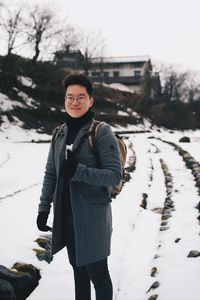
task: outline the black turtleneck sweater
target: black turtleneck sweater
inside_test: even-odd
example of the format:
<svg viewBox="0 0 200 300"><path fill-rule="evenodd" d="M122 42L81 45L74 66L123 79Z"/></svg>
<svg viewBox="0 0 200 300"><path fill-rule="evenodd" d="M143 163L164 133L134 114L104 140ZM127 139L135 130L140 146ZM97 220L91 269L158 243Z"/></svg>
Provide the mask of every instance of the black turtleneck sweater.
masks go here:
<svg viewBox="0 0 200 300"><path fill-rule="evenodd" d="M68 127L67 144L68 145L69 145L73 144L76 137L80 129L86 124L92 120L94 115L90 108L86 114L78 118L74 118L70 116L70 115L66 113L66 120L65 122Z"/></svg>

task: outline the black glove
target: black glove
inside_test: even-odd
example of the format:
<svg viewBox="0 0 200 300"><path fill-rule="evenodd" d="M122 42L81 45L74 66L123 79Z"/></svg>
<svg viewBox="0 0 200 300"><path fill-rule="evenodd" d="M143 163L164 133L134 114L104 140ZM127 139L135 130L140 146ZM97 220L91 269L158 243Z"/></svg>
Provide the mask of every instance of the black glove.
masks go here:
<svg viewBox="0 0 200 300"><path fill-rule="evenodd" d="M64 159L61 166L61 174L65 179L69 179L73 177L76 171L78 165L78 161L77 160L74 156L72 152L68 149L67 152L67 159Z"/></svg>
<svg viewBox="0 0 200 300"><path fill-rule="evenodd" d="M37 226L40 231L50 231L52 230L51 227L50 227L46 225L47 223L47 221L49 213L47 212L39 212L37 219Z"/></svg>

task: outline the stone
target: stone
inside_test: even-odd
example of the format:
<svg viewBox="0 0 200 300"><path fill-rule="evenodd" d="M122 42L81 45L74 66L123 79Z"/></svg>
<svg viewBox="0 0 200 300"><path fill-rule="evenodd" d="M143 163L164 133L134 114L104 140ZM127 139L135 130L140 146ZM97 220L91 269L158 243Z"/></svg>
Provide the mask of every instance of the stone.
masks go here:
<svg viewBox="0 0 200 300"><path fill-rule="evenodd" d="M192 257L195 258L200 256L200 251L195 250L191 250L188 255L187 257L191 257L190 258Z"/></svg>
<svg viewBox="0 0 200 300"><path fill-rule="evenodd" d="M33 251L35 252L38 259L40 261L44 260L45 261L48 263L50 263L53 259L52 254L51 256L51 251L49 250L38 249L34 248Z"/></svg>
<svg viewBox="0 0 200 300"><path fill-rule="evenodd" d="M149 300L155 300L159 297L158 296L156 293L155 295L151 295L148 299Z"/></svg>
<svg viewBox="0 0 200 300"><path fill-rule="evenodd" d="M10 268L13 269L14 269L20 272L26 272L30 274L31 274L32 277L37 281L39 281L41 279L40 272L38 269L31 264L27 264L16 262L18 263L16 263Z"/></svg>
<svg viewBox="0 0 200 300"><path fill-rule="evenodd" d="M152 276L150 277L155 277L155 276L157 272L158 271L156 267L152 267L150 275Z"/></svg>
<svg viewBox="0 0 200 300"><path fill-rule="evenodd" d="M0 279L0 299L3 300L17 300L15 293L14 287L13 287L11 283L6 280L2 279Z"/></svg>
<svg viewBox="0 0 200 300"><path fill-rule="evenodd" d="M176 238L175 241L175 243L177 243L182 239L180 238Z"/></svg>
<svg viewBox="0 0 200 300"><path fill-rule="evenodd" d="M51 240L46 238L41 237L39 238L38 238L34 241L37 242L38 245L43 248L47 250L50 250L51 248Z"/></svg>
<svg viewBox="0 0 200 300"><path fill-rule="evenodd" d="M178 142L185 142L189 143L190 142L190 138L186 136L184 136L178 140L180 141Z"/></svg>
<svg viewBox="0 0 200 300"><path fill-rule="evenodd" d="M160 285L161 284L157 281L155 281L147 291L146 293L148 293L151 289L155 289L159 287Z"/></svg>
<svg viewBox="0 0 200 300"><path fill-rule="evenodd" d="M169 226L163 226L165 227L160 227L160 231L165 231L169 229Z"/></svg>
<svg viewBox="0 0 200 300"><path fill-rule="evenodd" d="M32 276L32 275L26 272L21 272L11 269L9 269L4 266L0 265L0 279L2 279L8 281L13 287L15 291L16 299L18 299L23 300L27 298L36 287L38 285L38 281L35 280Z"/></svg>

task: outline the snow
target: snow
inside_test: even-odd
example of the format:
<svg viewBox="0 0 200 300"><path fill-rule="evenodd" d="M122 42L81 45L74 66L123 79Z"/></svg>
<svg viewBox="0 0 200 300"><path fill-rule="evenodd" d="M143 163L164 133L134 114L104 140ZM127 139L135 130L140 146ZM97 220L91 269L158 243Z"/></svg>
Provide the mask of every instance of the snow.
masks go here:
<svg viewBox="0 0 200 300"><path fill-rule="evenodd" d="M113 84L109 84L105 85L108 86L108 87L122 91L127 91L125 92L133 93L133 90L122 84L116 83L111 83Z"/></svg>
<svg viewBox="0 0 200 300"><path fill-rule="evenodd" d="M19 82L21 82L24 86L34 88L37 86L34 84L32 79L28 77L22 76L18 76L17 78Z"/></svg>
<svg viewBox="0 0 200 300"><path fill-rule="evenodd" d="M125 184L122 191L112 203L113 219L112 254L109 258L109 268L113 282L114 300L144 300L155 294L162 300L199 300L200 264L200 257L194 258L187 257L190 250L200 250L199 236L200 228L197 218L198 212L195 207L199 201L198 191L191 170L187 169L185 164L178 152L173 147L157 138L167 141L171 141L181 146L199 161L200 155L200 144L199 131L176 132L172 133L166 130L151 129L151 133L135 134L130 134L126 140L127 146L132 142L136 157L136 168L130 181ZM1 147L0 148L0 229L1 249L0 254L1 264L10 267L17 261L31 263L40 269L42 277L38 286L27 299L34 300L74 300L73 272L68 262L66 248L59 252L50 264L37 260L33 248L40 248L34 241L40 236L48 235L37 230L36 225L37 211L49 144L39 144L20 142L38 138L39 135L32 131L23 134L16 129L15 134L8 137L7 142L0 132ZM161 214L154 210L163 207L166 196L165 178L160 163L160 159L164 160L173 179L172 196L175 210L171 212L171 217L168 221L168 230L160 231ZM143 193L147 193L147 210L140 206ZM179 138L185 135L191 137L191 143L179 143ZM160 286L154 290L147 292L155 281L159 282ZM152 267L156 267L158 271L154 278L150 274ZM48 223L52 225L52 213ZM179 242L175 244L175 238L180 238ZM132 126L125 129L131 131ZM129 147L128 155L132 154ZM149 126L148 122L143 126ZM93 290L93 299L95 299Z"/></svg>
<svg viewBox="0 0 200 300"><path fill-rule="evenodd" d="M35 107L35 109L38 105L38 103L32 98L25 93L21 91L19 93L18 91L18 96L20 96L23 100L25 102L26 106Z"/></svg>
<svg viewBox="0 0 200 300"><path fill-rule="evenodd" d="M4 94L0 92L0 110L3 112L11 110L16 107L26 107L21 102L12 100Z"/></svg>
<svg viewBox="0 0 200 300"><path fill-rule="evenodd" d="M18 117L13 116L13 117L15 121L11 123L9 121L7 117L3 115L1 118L2 118L2 123L0 129L0 142L10 141L15 142L19 142L24 141L29 142L33 140L36 141L40 140L47 141L51 139L51 136L47 134L42 134L33 129L27 130L29 129L24 129L22 128L23 124L24 123L17 118Z"/></svg>

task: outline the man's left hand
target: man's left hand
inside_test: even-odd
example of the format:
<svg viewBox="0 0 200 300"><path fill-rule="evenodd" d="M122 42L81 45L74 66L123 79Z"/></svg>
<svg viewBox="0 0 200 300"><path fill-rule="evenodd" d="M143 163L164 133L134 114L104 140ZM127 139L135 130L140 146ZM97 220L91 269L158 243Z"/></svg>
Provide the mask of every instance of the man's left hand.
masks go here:
<svg viewBox="0 0 200 300"><path fill-rule="evenodd" d="M65 179L69 179L73 177L76 171L78 164L78 163L77 159L76 159L71 151L71 150L68 149L67 152L67 159L64 159L61 166L61 171L60 169L61 174Z"/></svg>

